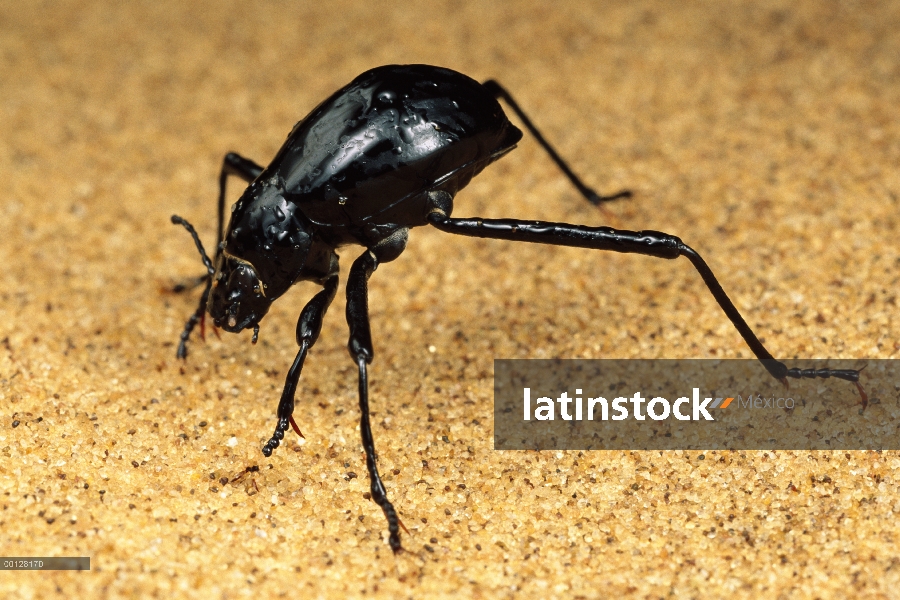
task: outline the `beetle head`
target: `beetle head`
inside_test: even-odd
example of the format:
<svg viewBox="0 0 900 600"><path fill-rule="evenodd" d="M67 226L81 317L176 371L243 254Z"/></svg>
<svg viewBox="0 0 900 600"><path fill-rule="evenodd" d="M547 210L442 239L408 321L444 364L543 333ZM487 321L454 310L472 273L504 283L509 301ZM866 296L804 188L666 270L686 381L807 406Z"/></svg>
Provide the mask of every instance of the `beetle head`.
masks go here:
<svg viewBox="0 0 900 600"><path fill-rule="evenodd" d="M272 300L265 296L265 286L253 265L245 260L220 252L217 262L213 283L207 306L208 312L212 317L216 326L232 333L256 326L269 309Z"/></svg>
<svg viewBox="0 0 900 600"><path fill-rule="evenodd" d="M274 177L263 181L257 180L250 185L232 209L232 217L224 239L217 252L215 271L207 308L216 325L231 333L256 326L267 312L272 302L285 292L299 277L308 256L312 240L311 225L293 203L283 197L283 181Z"/></svg>

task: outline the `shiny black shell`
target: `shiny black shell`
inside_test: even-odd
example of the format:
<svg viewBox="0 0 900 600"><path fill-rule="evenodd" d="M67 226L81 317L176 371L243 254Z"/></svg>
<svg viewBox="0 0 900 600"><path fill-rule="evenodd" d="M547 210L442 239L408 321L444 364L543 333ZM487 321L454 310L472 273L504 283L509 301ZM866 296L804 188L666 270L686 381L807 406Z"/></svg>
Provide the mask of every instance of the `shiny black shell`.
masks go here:
<svg viewBox="0 0 900 600"><path fill-rule="evenodd" d="M367 71L327 99L295 126L284 145L259 180L277 181L285 200L296 206L332 244L358 243L369 246L397 227L411 227L425 224L426 193L440 188L454 195L487 165L514 147L523 134L510 123L496 99L480 83L456 71L427 65L388 65Z"/></svg>
<svg viewBox="0 0 900 600"><path fill-rule="evenodd" d="M271 302L299 280L323 281L337 269L336 247L354 243L371 248L400 229L424 225L432 204L428 199L429 192L440 190L453 196L487 165L513 148L523 135L509 121L492 93L477 81L451 70L427 65L389 65L366 71L317 107L295 127L269 166L252 182L234 206L217 265L216 281L225 282L236 269L251 267L259 283L258 295L246 281L243 295L213 289L210 302L215 307L243 304L246 311L252 296ZM265 312L261 306L251 312L258 318Z"/></svg>

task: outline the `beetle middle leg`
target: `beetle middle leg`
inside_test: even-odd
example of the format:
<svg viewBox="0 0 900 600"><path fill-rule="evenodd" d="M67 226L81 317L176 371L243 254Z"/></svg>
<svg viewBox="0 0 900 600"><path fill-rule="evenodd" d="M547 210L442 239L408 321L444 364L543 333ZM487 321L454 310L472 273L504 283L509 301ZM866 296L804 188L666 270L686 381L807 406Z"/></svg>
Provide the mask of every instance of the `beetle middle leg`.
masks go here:
<svg viewBox="0 0 900 600"><path fill-rule="evenodd" d="M227 179L229 175L234 175L239 177L248 183L250 183L263 172L263 167L251 160L243 157L238 154L233 152L228 152L224 157L219 179L219 185L220 189L219 193L217 210L218 220L216 248L218 254L218 246L223 237L224 217L224 211Z"/></svg>
<svg viewBox="0 0 900 600"><path fill-rule="evenodd" d="M772 376L786 384L788 378L826 378L833 377L855 383L865 405L868 399L859 384L859 370L814 369L788 369L785 364L775 359L762 344L728 297L711 270L697 252L682 242L678 237L658 231L638 231L618 230L608 227L592 227L549 222L503 219L451 218L447 215L450 204L448 198L435 195L432 200L434 207L427 218L432 225L445 232L474 237L499 239L631 253L669 259L684 256L690 260L717 302L755 355Z"/></svg>
<svg viewBox="0 0 900 600"><path fill-rule="evenodd" d="M290 424L290 420L293 413L296 388L307 353L317 340L321 330L323 318L335 296L339 278L335 275L325 281L323 290L317 293L307 304L302 311L297 324L296 337L300 349L287 375L285 384L277 411L278 421L275 431L262 450L263 454L268 457L280 444Z"/></svg>
<svg viewBox="0 0 900 600"><path fill-rule="evenodd" d="M577 189L586 200L595 205L622 198L629 198L633 193L629 190L622 190L611 195L605 196L599 194L583 183L538 130L530 119L519 106L506 89L494 80L488 80L482 84L495 98L504 100L516 114L525 126L560 169Z"/></svg>
<svg viewBox="0 0 900 600"><path fill-rule="evenodd" d="M350 331L348 349L358 367L359 377L359 399L361 415L360 427L363 447L366 455L366 463L370 481L370 488L372 500L381 507L388 522L390 548L395 554L402 549L399 533L400 521L395 508L389 500L377 468L376 455L370 421L368 398L367 365L372 361L374 354L371 338L367 301L367 281L380 263L395 259L405 248L409 230L399 229L392 235L364 253L354 261L350 271L347 286L346 315Z"/></svg>
<svg viewBox="0 0 900 600"><path fill-rule="evenodd" d="M217 211L218 219L215 249L216 255L223 236L224 216L224 208L226 192L226 183L229 175L236 175L250 184L264 169L260 165L233 152L229 152L224 158L219 180L219 193ZM188 222L180 217L172 216L173 223L180 224L186 227L193 237L207 268L208 273L200 278L200 282L205 282L205 287L198 306L194 313L188 319L180 336L180 341L176 354L177 358L183 359L187 357L187 342L194 328L203 321L212 281L214 270L212 266L213 262L207 256L196 232Z"/></svg>

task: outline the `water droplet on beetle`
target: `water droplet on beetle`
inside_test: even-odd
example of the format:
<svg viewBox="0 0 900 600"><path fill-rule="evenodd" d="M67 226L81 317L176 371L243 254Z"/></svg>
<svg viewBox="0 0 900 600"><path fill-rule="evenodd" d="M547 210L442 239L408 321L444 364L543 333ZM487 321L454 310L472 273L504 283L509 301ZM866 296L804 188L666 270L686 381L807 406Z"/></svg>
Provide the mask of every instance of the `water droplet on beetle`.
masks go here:
<svg viewBox="0 0 900 600"><path fill-rule="evenodd" d="M338 203L341 205L347 204L346 203L348 199L346 196L344 196L342 195L338 197Z"/></svg>

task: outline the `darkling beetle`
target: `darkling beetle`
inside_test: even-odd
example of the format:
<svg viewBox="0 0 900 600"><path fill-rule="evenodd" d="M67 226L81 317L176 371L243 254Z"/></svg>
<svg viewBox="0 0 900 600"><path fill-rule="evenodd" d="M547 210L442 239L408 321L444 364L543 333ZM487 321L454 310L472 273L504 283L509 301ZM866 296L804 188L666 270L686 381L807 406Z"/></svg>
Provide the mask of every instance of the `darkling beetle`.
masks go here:
<svg viewBox="0 0 900 600"><path fill-rule="evenodd" d="M497 100L505 102L583 196L594 205L630 195L627 191L603 197L584 185L538 131L505 89L492 79L482 84L450 69L424 65L387 65L367 71L328 98L295 126L268 168L233 153L226 154L219 180L218 221L215 261L208 258L194 228L178 215L171 218L191 233L208 271L199 305L184 327L176 356L186 358L189 335L208 310L216 326L235 333L252 327L255 343L260 323L272 303L298 281L313 281L323 286L301 312L295 332L299 350L289 370L278 407L276 429L262 451L267 457L278 447L290 425L300 434L292 418L296 388L305 358L320 333L323 317L337 291L339 266L335 248L353 243L367 248L349 268L346 314L350 332L348 349L358 368L362 439L373 500L382 508L388 523L390 548L397 553L401 548L398 517L378 473L368 405L367 365L374 359L367 305L367 280L379 265L396 259L405 248L410 228L429 224L445 232L469 236L605 250L671 259L684 255L693 265L714 297L758 359L773 377L787 384L787 378L834 377L856 383L865 405L866 401L857 370L791 369L773 358L747 324L699 254L672 235L656 231L636 231L512 219L450 218L453 198L478 172L516 147L523 134L507 118ZM226 179L234 174L250 184L234 206L227 230L223 231Z"/></svg>

